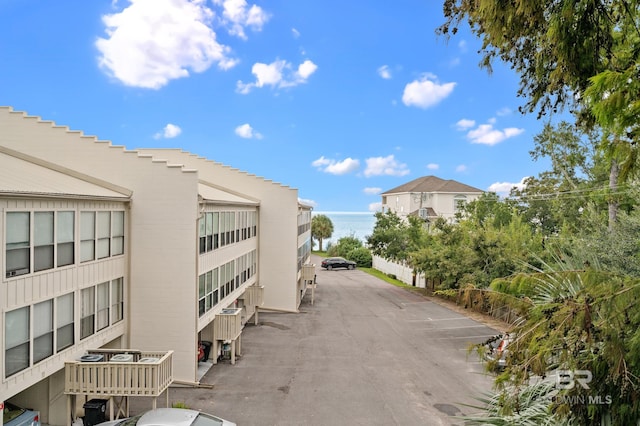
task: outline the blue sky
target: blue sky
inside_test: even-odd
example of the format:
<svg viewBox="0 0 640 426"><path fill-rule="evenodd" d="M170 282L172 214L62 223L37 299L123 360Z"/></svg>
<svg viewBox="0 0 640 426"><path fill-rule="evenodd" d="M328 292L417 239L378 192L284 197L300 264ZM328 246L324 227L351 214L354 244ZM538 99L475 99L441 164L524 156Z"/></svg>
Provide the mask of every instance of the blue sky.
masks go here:
<svg viewBox="0 0 640 426"><path fill-rule="evenodd" d="M523 116L516 110L524 101L516 96L518 78L507 66L497 63L491 75L478 67L480 42L465 29L448 41L434 33L443 20L441 0L322 0L126 0L70 0L59 2L36 0L0 0L0 103L131 149L146 147L179 148L298 189L300 198L321 211L373 211L380 202L380 193L426 174L456 180L484 190L504 191L546 168L545 163L533 162L528 154L543 124L534 114Z"/></svg>

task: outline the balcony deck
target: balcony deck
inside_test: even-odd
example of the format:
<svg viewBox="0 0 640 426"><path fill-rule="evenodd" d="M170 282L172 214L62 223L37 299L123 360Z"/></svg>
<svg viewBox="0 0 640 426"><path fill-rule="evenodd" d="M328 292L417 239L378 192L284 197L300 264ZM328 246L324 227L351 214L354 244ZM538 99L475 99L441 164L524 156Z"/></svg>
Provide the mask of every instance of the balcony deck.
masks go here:
<svg viewBox="0 0 640 426"><path fill-rule="evenodd" d="M161 352L152 352L130 351L134 356L134 362L115 362L110 360L115 353L111 350L93 350L90 354L103 354L107 361L101 362L89 362L73 361L65 363L65 393L78 395L131 396L149 396L156 397L162 394L172 384L172 357L173 351ZM121 349L116 352L120 354L128 352ZM143 358L143 362L138 361Z"/></svg>
<svg viewBox="0 0 640 426"><path fill-rule="evenodd" d="M75 404L75 397L79 395L110 399L110 419L113 419L114 409L117 408L116 419L121 415L128 416L128 396L153 397L153 408L156 408L156 398L167 390L173 381L172 368L172 357L173 351L155 352L147 352L136 350L116 349L89 350L90 355L102 355L104 360L99 362L70 361L65 363L65 394L69 395L68 404L69 412ZM119 354L130 354L133 358L131 362L122 362L113 357ZM113 397L120 397L118 402ZM168 404L168 391L166 396Z"/></svg>

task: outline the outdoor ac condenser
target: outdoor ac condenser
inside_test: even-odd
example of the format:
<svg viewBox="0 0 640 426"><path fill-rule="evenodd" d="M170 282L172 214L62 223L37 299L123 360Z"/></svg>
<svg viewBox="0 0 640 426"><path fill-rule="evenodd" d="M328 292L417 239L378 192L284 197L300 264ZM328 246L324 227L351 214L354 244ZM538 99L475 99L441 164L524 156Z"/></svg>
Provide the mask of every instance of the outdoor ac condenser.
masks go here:
<svg viewBox="0 0 640 426"><path fill-rule="evenodd" d="M115 355L110 358L110 362L133 362L133 355L131 354L118 354L116 355Z"/></svg>

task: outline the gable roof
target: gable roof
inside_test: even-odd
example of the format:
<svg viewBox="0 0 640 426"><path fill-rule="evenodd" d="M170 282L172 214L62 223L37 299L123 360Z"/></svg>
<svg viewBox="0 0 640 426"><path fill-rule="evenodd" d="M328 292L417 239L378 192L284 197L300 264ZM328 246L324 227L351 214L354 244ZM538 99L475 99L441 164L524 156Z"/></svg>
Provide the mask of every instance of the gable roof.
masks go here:
<svg viewBox="0 0 640 426"><path fill-rule="evenodd" d="M431 175L418 178L402 185L384 192L381 194L384 195L399 193L422 192L430 193L434 192L449 193L483 193L484 191L479 189L459 182L454 180L444 180L435 176Z"/></svg>
<svg viewBox="0 0 640 426"><path fill-rule="evenodd" d="M15 196L78 198L121 200L130 200L132 191L103 181L56 165L0 146L0 195Z"/></svg>
<svg viewBox="0 0 640 426"><path fill-rule="evenodd" d="M240 205L249 205L256 206L260 204L257 200L251 198L219 187L207 182L207 183L201 181L198 185L199 196L203 201L221 204Z"/></svg>

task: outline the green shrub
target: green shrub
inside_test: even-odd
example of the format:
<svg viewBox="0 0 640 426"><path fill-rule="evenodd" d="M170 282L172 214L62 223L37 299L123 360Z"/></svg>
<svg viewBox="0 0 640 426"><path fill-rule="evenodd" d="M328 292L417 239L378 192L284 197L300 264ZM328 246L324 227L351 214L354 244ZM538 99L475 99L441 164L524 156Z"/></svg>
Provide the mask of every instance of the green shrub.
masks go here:
<svg viewBox="0 0 640 426"><path fill-rule="evenodd" d="M492 281L489 287L491 290L503 293L508 293L510 284L509 280L502 278L497 278Z"/></svg>
<svg viewBox="0 0 640 426"><path fill-rule="evenodd" d="M354 249L347 253L346 258L350 260L355 261L359 267L364 267L368 268L372 266L372 256L370 252L367 248L363 247L359 247Z"/></svg>
<svg viewBox="0 0 640 426"><path fill-rule="evenodd" d="M340 256L348 259L349 253L353 250L364 247L363 243L359 239L352 235L352 236L343 237L338 240L336 244L331 244L327 249L327 255L331 257ZM355 260L354 258L349 260Z"/></svg>
<svg viewBox="0 0 640 426"><path fill-rule="evenodd" d="M172 408L189 409L189 408L185 402L177 401L173 403L172 404Z"/></svg>

